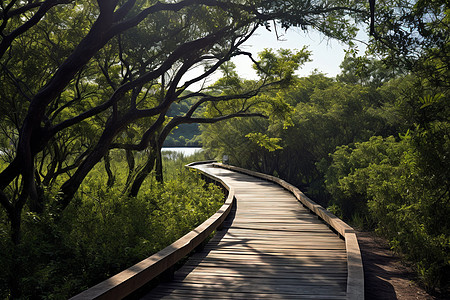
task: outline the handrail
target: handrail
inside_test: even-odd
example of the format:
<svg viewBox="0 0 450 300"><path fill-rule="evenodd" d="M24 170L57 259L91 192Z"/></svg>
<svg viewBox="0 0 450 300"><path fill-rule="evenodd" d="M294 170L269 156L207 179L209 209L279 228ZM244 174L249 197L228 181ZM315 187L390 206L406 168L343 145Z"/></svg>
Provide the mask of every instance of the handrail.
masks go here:
<svg viewBox="0 0 450 300"><path fill-rule="evenodd" d="M337 231L345 240L347 257L347 289L346 291L347 299L352 300L364 300L364 276L362 260L360 250L355 232L353 228L321 206L310 199L294 186L279 178L269 175L221 163L213 163L214 166L223 168L235 171L274 182L291 192L297 199L301 203Z"/></svg>
<svg viewBox="0 0 450 300"><path fill-rule="evenodd" d="M170 268L196 248L215 230L222 224L230 212L234 202L234 189L221 180L212 176L198 169L196 169L204 175L218 182L228 190L228 196L221 208L212 216L200 225L170 245L155 254L110 278L70 298L74 300L85 299L121 299L132 293L150 281ZM199 162L185 166L191 168Z"/></svg>
<svg viewBox="0 0 450 300"><path fill-rule="evenodd" d="M170 268L201 244L211 233L221 225L229 213L235 200L234 189L221 180L201 170L197 169L202 174L218 182L228 190L228 197L220 209L212 216L196 228L164 249L129 268L71 298L75 300L84 299L121 299L135 291ZM297 200L321 218L344 237L346 245L348 274L347 275L347 299L352 300L364 299L364 277L362 261L359 247L354 229L310 199L297 188L281 179L268 175L229 165L214 163L213 166L225 168L277 183L284 188L293 193ZM213 161L191 163L186 166L192 168L196 165Z"/></svg>

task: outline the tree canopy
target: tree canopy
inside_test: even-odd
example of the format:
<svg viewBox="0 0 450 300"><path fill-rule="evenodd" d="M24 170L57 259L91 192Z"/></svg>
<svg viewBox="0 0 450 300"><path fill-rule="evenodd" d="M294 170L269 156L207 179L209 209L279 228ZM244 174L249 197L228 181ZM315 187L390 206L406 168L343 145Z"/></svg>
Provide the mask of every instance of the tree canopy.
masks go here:
<svg viewBox="0 0 450 300"><path fill-rule="evenodd" d="M22 214L26 211L41 213L47 209L58 215L68 207L86 177L96 165L103 160L108 178L108 185L113 184L114 177L110 169L110 152L114 150L124 152L129 168L128 180L132 195L137 193L141 181L160 159L160 147L172 129L182 123L212 123L231 118L263 116L267 105L277 107L277 103L258 98L259 92L288 84L296 68L306 56L304 52L276 54L268 51L258 59L242 50L242 46L259 26L269 30L299 26L304 30L317 30L329 37L349 41L355 33L357 23L368 19L366 5L354 0L312 1L244 1L184 0L178 1L108 0L104 1L38 0L24 1L12 0L1 2L0 9L0 130L2 134L0 139L2 166L0 170L0 203L8 218L11 240L15 246L20 244ZM260 79L239 86L231 84L236 78L227 64L231 58L240 55L245 56L255 62ZM214 86L191 91L193 84L203 82L217 70L230 73ZM147 162L143 167L136 168L133 154L150 148ZM177 103L190 103L186 113L168 117L171 106ZM20 293L17 280L10 286L14 297ZM188 72L195 68L203 68L202 73L193 76ZM56 197L49 200L46 196L50 190L58 191Z"/></svg>

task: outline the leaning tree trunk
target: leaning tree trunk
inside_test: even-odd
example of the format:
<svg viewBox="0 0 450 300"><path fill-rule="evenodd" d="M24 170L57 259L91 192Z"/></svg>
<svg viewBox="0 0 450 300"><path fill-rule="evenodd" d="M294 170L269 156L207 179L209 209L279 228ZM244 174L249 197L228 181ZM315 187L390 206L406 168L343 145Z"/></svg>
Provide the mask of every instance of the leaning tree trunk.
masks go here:
<svg viewBox="0 0 450 300"><path fill-rule="evenodd" d="M70 203L73 197L79 188L81 184L87 175L97 163L101 161L109 151L109 147L113 139L119 131L121 127L122 123L117 120L114 125L110 126L106 126L104 131L97 144L94 148L86 157L74 173L71 178L64 182L60 189L62 196L59 200L59 205L62 212Z"/></svg>
<svg viewBox="0 0 450 300"><path fill-rule="evenodd" d="M110 188L114 185L115 179L115 177L111 169L111 165L109 151L105 153L104 160L105 169L107 173L108 177L107 184L106 184L108 188Z"/></svg>
<svg viewBox="0 0 450 300"><path fill-rule="evenodd" d="M135 161L134 157L133 152L132 150L126 149L125 151L128 168L128 173L126 182L125 187L126 190L130 185L133 178L133 176L135 169Z"/></svg>
<svg viewBox="0 0 450 300"><path fill-rule="evenodd" d="M156 157L157 153L156 149L152 147L149 154L148 158L144 166L138 173L136 176L130 189L129 196L133 197L137 197L139 191L144 181L153 169L155 165Z"/></svg>
<svg viewBox="0 0 450 300"><path fill-rule="evenodd" d="M44 190L41 182L39 173L35 170L35 185L36 193L34 196L30 196L28 204L30 211L34 212L38 214L42 214L44 210L45 202Z"/></svg>
<svg viewBox="0 0 450 300"><path fill-rule="evenodd" d="M161 147L158 142L155 150L156 154L155 169L155 177L157 181L158 182L162 184L164 183L163 176L163 166L161 150Z"/></svg>

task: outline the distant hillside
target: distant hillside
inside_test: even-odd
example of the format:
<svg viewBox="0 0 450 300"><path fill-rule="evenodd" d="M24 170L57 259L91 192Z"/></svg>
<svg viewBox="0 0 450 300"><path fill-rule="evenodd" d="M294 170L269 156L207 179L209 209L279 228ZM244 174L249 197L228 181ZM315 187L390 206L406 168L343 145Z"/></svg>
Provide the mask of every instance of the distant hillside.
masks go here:
<svg viewBox="0 0 450 300"><path fill-rule="evenodd" d="M199 124L181 124L178 128L174 129L164 142L163 146L168 147L196 146L201 146L200 133Z"/></svg>
<svg viewBox="0 0 450 300"><path fill-rule="evenodd" d="M163 146L168 147L196 146L201 146L200 133L201 135L199 124L182 124L174 129L164 142ZM170 117L181 116L185 114L191 106L197 99L188 99L178 103L172 104L167 115ZM198 114L202 114L201 110Z"/></svg>

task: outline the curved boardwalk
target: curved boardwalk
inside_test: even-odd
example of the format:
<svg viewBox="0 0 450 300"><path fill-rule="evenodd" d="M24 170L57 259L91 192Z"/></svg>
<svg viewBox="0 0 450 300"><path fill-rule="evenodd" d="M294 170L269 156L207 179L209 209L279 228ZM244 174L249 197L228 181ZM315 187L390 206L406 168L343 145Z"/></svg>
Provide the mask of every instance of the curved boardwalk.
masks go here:
<svg viewBox="0 0 450 300"><path fill-rule="evenodd" d="M275 184L243 174L209 165L198 165L197 168L219 177L235 190L237 204L224 226L201 252L195 254L175 273L173 281L159 285L142 299L319 299L346 299L347 267L345 243L321 221L301 205L292 194Z"/></svg>

